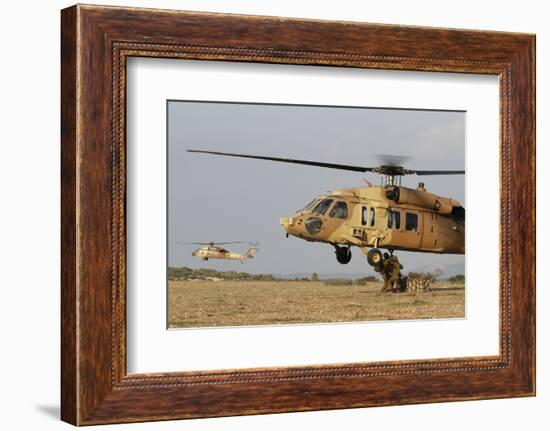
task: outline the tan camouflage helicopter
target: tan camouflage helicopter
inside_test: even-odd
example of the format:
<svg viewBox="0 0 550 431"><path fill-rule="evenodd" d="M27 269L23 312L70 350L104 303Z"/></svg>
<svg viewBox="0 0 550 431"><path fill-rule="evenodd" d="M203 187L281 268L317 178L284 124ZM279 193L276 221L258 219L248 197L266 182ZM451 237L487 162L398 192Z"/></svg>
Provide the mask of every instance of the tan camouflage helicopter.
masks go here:
<svg viewBox="0 0 550 431"><path fill-rule="evenodd" d="M242 254L236 252L232 252L219 246L224 245L242 243L246 241L233 241L231 242L214 242L204 243L200 242L196 243L189 243L187 244L202 245L201 247L191 253L193 257L197 257L205 261L213 259L240 260L242 264L244 260L253 258L257 250L257 244L252 242L250 247L246 253Z"/></svg>
<svg viewBox="0 0 550 431"><path fill-rule="evenodd" d="M334 246L337 261L343 265L351 261L351 246L358 246L367 257L369 264L375 267L382 261L383 256L380 248L387 249L392 253L396 250L445 254L464 254L465 210L461 203L452 198L439 196L427 191L423 182L419 183L416 189L401 186L401 177L405 175L449 175L464 174L465 170L410 170L396 164L397 156L378 167L363 167L303 160L199 150L188 150L189 152L228 156L298 164L350 171L380 173L383 177L380 186L372 186L340 189L318 196L302 209L290 217L281 218L280 223L286 231L286 236L292 235L307 241L328 243Z"/></svg>

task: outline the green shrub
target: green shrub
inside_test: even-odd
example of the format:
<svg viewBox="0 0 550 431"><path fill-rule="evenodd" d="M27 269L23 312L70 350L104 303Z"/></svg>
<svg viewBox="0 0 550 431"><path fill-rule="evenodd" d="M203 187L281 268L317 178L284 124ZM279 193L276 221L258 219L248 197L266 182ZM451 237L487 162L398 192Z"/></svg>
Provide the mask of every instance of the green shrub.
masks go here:
<svg viewBox="0 0 550 431"><path fill-rule="evenodd" d="M450 282L457 283L464 283L465 281L465 276L462 274L458 274L448 278L449 283Z"/></svg>

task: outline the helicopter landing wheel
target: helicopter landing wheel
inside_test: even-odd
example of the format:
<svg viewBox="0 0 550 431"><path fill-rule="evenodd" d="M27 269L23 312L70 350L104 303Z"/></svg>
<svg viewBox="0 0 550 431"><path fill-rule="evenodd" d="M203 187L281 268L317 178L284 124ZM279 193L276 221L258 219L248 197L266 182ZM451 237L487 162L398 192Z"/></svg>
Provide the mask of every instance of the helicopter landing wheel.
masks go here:
<svg viewBox="0 0 550 431"><path fill-rule="evenodd" d="M374 267L379 266L382 262L383 256L381 251L377 248L372 248L374 249L369 250L367 254L367 260L370 265Z"/></svg>
<svg viewBox="0 0 550 431"><path fill-rule="evenodd" d="M340 264L346 264L350 262L352 257L351 249L348 247L343 247L335 246L335 252L337 260Z"/></svg>

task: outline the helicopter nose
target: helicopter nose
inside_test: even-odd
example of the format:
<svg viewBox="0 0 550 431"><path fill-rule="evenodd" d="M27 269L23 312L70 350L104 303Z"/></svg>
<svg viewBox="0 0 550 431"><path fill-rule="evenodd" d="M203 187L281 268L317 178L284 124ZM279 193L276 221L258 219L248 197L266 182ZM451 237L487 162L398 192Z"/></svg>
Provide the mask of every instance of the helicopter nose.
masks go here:
<svg viewBox="0 0 550 431"><path fill-rule="evenodd" d="M283 227L287 233L292 233L291 231L294 224L294 220L293 217L284 217L280 218L280 223Z"/></svg>
<svg viewBox="0 0 550 431"><path fill-rule="evenodd" d="M280 218L280 223L283 227L287 233L287 237L289 235L300 237L308 236L305 230L304 231L303 219L302 215L299 213L291 217Z"/></svg>
<svg viewBox="0 0 550 431"><path fill-rule="evenodd" d="M288 229L294 224L294 221L292 217L281 217L279 220L279 222L288 233Z"/></svg>

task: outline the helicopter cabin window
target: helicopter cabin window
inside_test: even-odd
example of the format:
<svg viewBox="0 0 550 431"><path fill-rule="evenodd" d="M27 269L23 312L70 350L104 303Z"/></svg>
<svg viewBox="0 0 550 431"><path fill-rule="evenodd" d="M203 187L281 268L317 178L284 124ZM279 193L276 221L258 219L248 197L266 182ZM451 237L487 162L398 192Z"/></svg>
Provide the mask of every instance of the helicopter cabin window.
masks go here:
<svg viewBox="0 0 550 431"><path fill-rule="evenodd" d="M348 210L346 202L341 201L337 201L334 205L332 209L329 214L330 217L334 218L347 219L348 215Z"/></svg>
<svg viewBox="0 0 550 431"><path fill-rule="evenodd" d="M372 228L375 224L375 211L374 207L371 207L370 210L370 225Z"/></svg>
<svg viewBox="0 0 550 431"><path fill-rule="evenodd" d="M408 231L416 232L418 229L418 215L419 214L415 213L406 212L406 217L405 230Z"/></svg>
<svg viewBox="0 0 550 431"><path fill-rule="evenodd" d="M316 206L313 210L313 213L317 213L323 216L331 205L333 201L332 199L324 199L318 204Z"/></svg>
<svg viewBox="0 0 550 431"><path fill-rule="evenodd" d="M388 228L396 230L400 230L400 219L401 214L399 210L388 210Z"/></svg>
<svg viewBox="0 0 550 431"><path fill-rule="evenodd" d="M367 207L363 206L361 209L361 225L365 226L366 224L367 226L367 215L368 215L367 211L368 211Z"/></svg>

